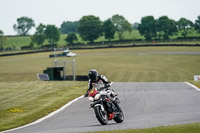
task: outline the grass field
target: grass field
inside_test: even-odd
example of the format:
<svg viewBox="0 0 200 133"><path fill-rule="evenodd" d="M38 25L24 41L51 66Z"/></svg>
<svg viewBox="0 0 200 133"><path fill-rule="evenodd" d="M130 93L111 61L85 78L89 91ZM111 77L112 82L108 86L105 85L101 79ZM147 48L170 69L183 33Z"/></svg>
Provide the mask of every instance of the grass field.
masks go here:
<svg viewBox="0 0 200 133"><path fill-rule="evenodd" d="M15 47L15 49L19 49L23 46L29 46L31 40L30 36L19 36L17 37L7 37L7 43L5 47L9 47L11 48ZM124 38L122 39L134 40L139 39L143 39L144 41L144 37L140 35L138 30L133 30L131 33L127 32L124 33ZM61 34L60 39L57 43L58 45L58 47L63 47L67 45L65 39L67 36L67 34ZM198 41L189 41L191 42L186 41L183 41L179 42L172 42L174 43L183 44L187 43L192 44L199 44L200 42ZM95 40L95 42L98 42L107 41L104 36L102 36ZM78 40L74 42L77 43L85 43L85 40L84 42L78 34ZM192 37L196 36L199 37L200 35L199 33L193 33L189 35L188 36L188 37L192 36ZM173 39L179 37L181 37L181 34L179 34L172 37L170 38ZM119 40L119 39L116 33L115 36L115 38L111 40L114 41ZM48 44L50 43L46 40L43 45ZM36 49L39 46L35 44ZM166 42L169 43L171 42ZM163 41L162 42L163 44Z"/></svg>
<svg viewBox="0 0 200 133"><path fill-rule="evenodd" d="M200 48L182 47L171 48L171 47L159 47L155 48L133 48L113 49L91 50L83 50L78 52L81 56L77 58L77 67L82 66L76 71L82 75L86 73L85 69L86 70L93 68L96 68L99 72L104 74L108 76L110 80L115 81L119 81L146 82L150 82L148 81L155 82L153 81L162 82L180 82L184 81L193 80L193 76L195 73L199 73L200 61L199 55L193 55L177 54L174 52L180 51L184 52L191 51L199 51ZM169 53L165 52L168 51Z"/></svg>
<svg viewBox="0 0 200 133"><path fill-rule="evenodd" d="M0 95L0 131L8 129L29 123L57 109L71 100L83 94L87 88L87 82L69 81L50 81L46 82L38 81L36 74L39 73L43 73L43 70L52 65L52 59L48 57L51 52L47 53L41 53L4 57L0 57ZM105 49L83 50L75 50L71 52L77 53L76 62L76 75L86 75L91 68L96 68L101 73L107 76L110 81L121 82L176 82L193 81L193 76L199 74L200 62L200 54L193 54L190 52L200 52L200 47L146 47L142 48L121 48ZM71 60L74 58L66 58L65 59ZM199 81L194 83L200 85Z"/></svg>
<svg viewBox="0 0 200 133"><path fill-rule="evenodd" d="M15 49L19 49L23 46L28 46L30 44L31 40L30 36L19 36L15 37L7 37L7 43L6 47L11 47L15 46L17 48ZM137 30L133 30L131 33L127 32L124 35L124 39L144 39L144 37L140 35L138 31ZM66 41L65 40L66 36L67 38L67 34L61 34L60 39L57 43L59 47L62 47L67 45ZM102 41L106 41L106 40L103 35L102 37L100 37L96 40L95 41L95 42ZM81 43L85 43L84 42L79 35L77 35L78 37L78 41L77 39L76 44L77 42ZM118 38L116 34L115 37L113 40L118 40ZM49 44L49 43L47 40L43 43L45 44ZM35 45L36 47L38 46L36 45Z"/></svg>

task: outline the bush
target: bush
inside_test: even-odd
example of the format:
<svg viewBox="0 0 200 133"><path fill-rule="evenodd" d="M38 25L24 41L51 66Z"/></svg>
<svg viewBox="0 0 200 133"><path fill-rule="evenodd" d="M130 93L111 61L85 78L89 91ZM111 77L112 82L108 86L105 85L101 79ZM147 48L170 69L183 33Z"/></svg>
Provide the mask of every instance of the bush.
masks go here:
<svg viewBox="0 0 200 133"><path fill-rule="evenodd" d="M31 46L23 46L22 45L21 50L31 50L32 49Z"/></svg>

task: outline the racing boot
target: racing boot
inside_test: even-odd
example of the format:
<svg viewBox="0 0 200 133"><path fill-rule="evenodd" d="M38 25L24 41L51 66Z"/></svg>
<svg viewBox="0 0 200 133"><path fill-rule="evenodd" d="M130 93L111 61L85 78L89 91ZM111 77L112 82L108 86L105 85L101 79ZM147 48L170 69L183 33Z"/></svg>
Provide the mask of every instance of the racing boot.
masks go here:
<svg viewBox="0 0 200 133"><path fill-rule="evenodd" d="M118 103L119 103L119 99L117 97L113 102L115 106L117 109L117 111L121 111L121 108Z"/></svg>

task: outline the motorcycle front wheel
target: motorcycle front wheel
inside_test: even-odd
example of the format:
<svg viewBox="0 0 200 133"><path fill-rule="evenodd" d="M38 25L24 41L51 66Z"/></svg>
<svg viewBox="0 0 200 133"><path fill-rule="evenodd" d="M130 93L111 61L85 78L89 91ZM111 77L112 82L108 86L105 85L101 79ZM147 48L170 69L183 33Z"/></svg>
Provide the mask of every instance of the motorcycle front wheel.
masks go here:
<svg viewBox="0 0 200 133"><path fill-rule="evenodd" d="M106 125L108 122L108 117L106 112L105 114L104 110L103 112L100 106L96 106L94 109L96 116L96 117L98 120L102 125Z"/></svg>
<svg viewBox="0 0 200 133"><path fill-rule="evenodd" d="M122 123L124 119L124 115L122 110L120 110L114 119L114 121L118 123Z"/></svg>

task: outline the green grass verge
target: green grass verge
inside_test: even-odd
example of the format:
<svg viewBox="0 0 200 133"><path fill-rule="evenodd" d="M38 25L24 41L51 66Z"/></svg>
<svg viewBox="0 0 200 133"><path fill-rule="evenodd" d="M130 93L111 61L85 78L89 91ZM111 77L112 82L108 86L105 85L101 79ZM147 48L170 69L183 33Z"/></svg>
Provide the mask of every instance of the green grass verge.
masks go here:
<svg viewBox="0 0 200 133"><path fill-rule="evenodd" d="M41 53L4 57L0 57L1 66L0 69L0 111L0 131L23 125L31 122L57 109L71 100L83 94L87 88L87 82L72 82L68 81L52 82L46 82L38 81L36 74L41 73L47 68L46 67L52 66L52 59L48 57L51 52L47 53ZM191 81L193 80L193 76L199 74L200 62L199 55L194 55L185 53L181 54L173 53L176 52L200 52L200 47L147 47L143 48L125 48L82 50L71 51L77 53L76 62L76 75L87 75L89 69L96 68L101 73L107 76L110 81L129 82L178 82ZM74 58L65 58L67 57L58 59L62 59L72 60Z"/></svg>
<svg viewBox="0 0 200 133"><path fill-rule="evenodd" d="M65 81L61 82L53 82L31 81L25 81L23 82L0 82L0 117L0 131L1 131L19 126L24 125L40 118L46 115L51 112L56 110L68 102L77 97L83 95L86 89L87 82L69 82Z"/></svg>
<svg viewBox="0 0 200 133"><path fill-rule="evenodd" d="M194 123L192 124L179 125L171 126L165 126L153 128L141 129L135 129L119 130L108 131L94 132L89 132L92 133L199 133L200 129L200 123Z"/></svg>
<svg viewBox="0 0 200 133"><path fill-rule="evenodd" d="M200 87L200 81L190 81L190 83L191 83L198 87L199 89Z"/></svg>

